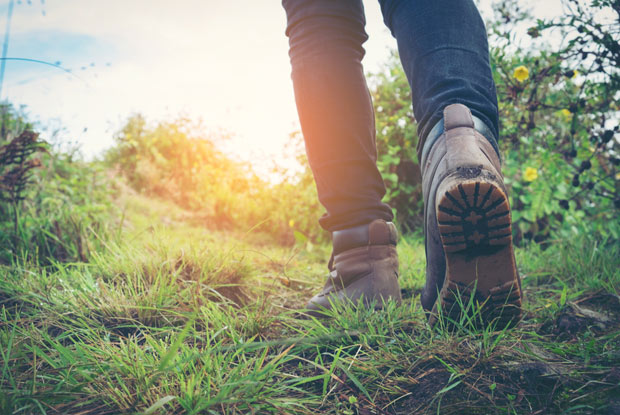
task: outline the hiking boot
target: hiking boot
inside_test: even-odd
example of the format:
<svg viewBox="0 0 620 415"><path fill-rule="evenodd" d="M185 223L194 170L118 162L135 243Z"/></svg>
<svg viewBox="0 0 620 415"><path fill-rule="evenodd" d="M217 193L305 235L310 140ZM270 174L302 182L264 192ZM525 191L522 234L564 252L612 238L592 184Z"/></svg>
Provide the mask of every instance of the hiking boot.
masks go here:
<svg viewBox="0 0 620 415"><path fill-rule="evenodd" d="M376 308L381 308L385 302L390 299L401 302L401 294L398 282L398 261L396 248L397 238L397 230L393 223L382 220L375 220L369 224L332 232L333 252L329 264L330 274L322 291L309 301L306 308L312 316L325 316L324 311L330 309L333 302L351 302L356 305L360 299L367 308L372 302Z"/></svg>
<svg viewBox="0 0 620 415"><path fill-rule="evenodd" d="M421 296L422 306L430 313L429 318L431 325L437 321L439 310L450 321L459 321L463 310L469 302L480 309L480 315L473 318L478 322L488 323L496 321L499 326L517 322L520 317L522 292L513 250L509 202L501 171L500 161L497 151L484 135L492 137L492 133L482 121L473 116L468 108L459 103L445 107L443 120L438 123L418 149L423 178L426 251L426 283Z"/></svg>

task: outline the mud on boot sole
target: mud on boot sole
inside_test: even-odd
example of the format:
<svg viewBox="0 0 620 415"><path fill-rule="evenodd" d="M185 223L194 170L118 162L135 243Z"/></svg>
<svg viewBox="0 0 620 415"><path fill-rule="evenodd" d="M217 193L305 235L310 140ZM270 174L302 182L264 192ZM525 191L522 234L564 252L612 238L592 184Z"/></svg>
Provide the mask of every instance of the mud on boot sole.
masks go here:
<svg viewBox="0 0 620 415"><path fill-rule="evenodd" d="M454 321L459 321L463 308L470 304L479 307L479 314L474 319L485 324L497 324L496 327L501 328L518 323L521 315L521 289L513 251L510 210L507 196L492 174L479 170L477 177L466 178L458 174L449 176L439 185L436 201L436 209L439 231L446 257L446 272L444 284L438 300L441 305L442 314ZM431 324L437 321L438 303L431 313ZM474 301L469 303L472 296Z"/></svg>

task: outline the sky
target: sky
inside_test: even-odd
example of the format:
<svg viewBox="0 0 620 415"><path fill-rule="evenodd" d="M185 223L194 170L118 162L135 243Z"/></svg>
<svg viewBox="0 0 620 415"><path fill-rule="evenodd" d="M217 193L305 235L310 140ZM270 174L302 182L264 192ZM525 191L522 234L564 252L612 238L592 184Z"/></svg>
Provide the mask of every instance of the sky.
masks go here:
<svg viewBox="0 0 620 415"><path fill-rule="evenodd" d="M78 142L86 158L96 157L113 144L113 135L131 114L140 113L152 122L183 116L202 121L208 130L224 130L233 136L226 144L226 151L242 160L254 160L256 165L283 157L283 148L291 132L299 129L290 74L287 39L284 34L286 19L279 0L104 0L14 0L7 57L34 59L58 64L72 73L38 63L7 60L1 98L18 105L24 105L31 118L50 128L62 127L61 140ZM364 44L367 53L363 63L367 72L379 71L396 45L382 21L377 0L364 0L369 41ZM549 15L558 10L559 0L549 0L539 3L537 14ZM5 34L9 0L0 0L0 34ZM484 15L490 0L483 0L481 6Z"/></svg>

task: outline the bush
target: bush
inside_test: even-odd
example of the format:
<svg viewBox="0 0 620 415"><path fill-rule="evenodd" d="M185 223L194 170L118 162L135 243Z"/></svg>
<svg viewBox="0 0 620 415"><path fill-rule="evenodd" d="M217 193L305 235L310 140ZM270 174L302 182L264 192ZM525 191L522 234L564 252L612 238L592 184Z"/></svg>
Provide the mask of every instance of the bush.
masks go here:
<svg viewBox="0 0 620 415"><path fill-rule="evenodd" d="M270 234L280 242L290 244L297 240L301 242L321 239L326 236L315 223L322 209L318 203L311 174L306 165L303 173L289 177L276 184L270 183L254 174L249 166L233 161L216 148L214 141L220 137L205 135L198 126L185 119L180 119L173 122L161 122L152 127L148 126L143 117L136 115L129 118L122 129L115 135L116 145L106 154L106 160L109 165L119 170L133 188L146 194L171 200L185 208L198 213L208 226L245 231L257 228ZM299 144L302 140L297 133L290 138Z"/></svg>
<svg viewBox="0 0 620 415"><path fill-rule="evenodd" d="M91 251L97 248L108 227L109 212L112 208L108 178L99 164L80 161L75 151L63 152L40 140L30 124L9 105L3 105L3 134L0 138L0 264L10 264L18 258L39 263L43 265L55 261L86 261Z"/></svg>
<svg viewBox="0 0 620 415"><path fill-rule="evenodd" d="M505 170L512 193L513 218L520 236L538 240L548 237L553 230L569 237L578 233L594 233L617 240L620 236L620 224L617 220L619 199L617 130L620 113L617 105L620 85L620 9L618 2L593 0L588 7L582 1L564 0L567 13L553 21L533 21L527 13L519 9L518 1L506 0L496 4L496 17L491 27L492 58L500 102L502 149L505 155ZM527 32L530 39L525 48L514 44L514 32L525 23L532 24ZM556 48L543 43L545 34L564 40Z"/></svg>

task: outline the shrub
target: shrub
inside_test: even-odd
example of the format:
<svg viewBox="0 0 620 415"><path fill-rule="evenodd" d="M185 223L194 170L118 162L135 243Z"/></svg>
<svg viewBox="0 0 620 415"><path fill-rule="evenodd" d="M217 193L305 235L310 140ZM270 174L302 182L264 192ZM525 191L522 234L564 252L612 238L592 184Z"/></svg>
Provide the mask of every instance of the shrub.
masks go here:
<svg viewBox="0 0 620 415"><path fill-rule="evenodd" d="M246 231L257 228L268 233L283 243L320 239L326 237L316 224L321 209L317 200L312 179L307 166L302 173L288 177L279 183L271 183L257 176L249 166L233 161L222 153L214 143L219 137L205 135L199 126L193 125L188 119L181 119L171 122L162 122L150 127L141 115L136 115L129 118L122 129L115 136L116 144L106 155L107 163L120 171L133 188L147 194L171 200L185 208L198 213L208 226ZM291 139L296 142L302 141L298 134L292 134Z"/></svg>
<svg viewBox="0 0 620 415"><path fill-rule="evenodd" d="M77 157L77 150L61 151L40 140L30 124L9 105L5 105L3 114L4 136L0 137L0 264L10 264L18 258L45 264L55 261L86 261L91 251L97 248L108 226L109 213L112 208L110 188L106 174L98 163L86 163Z"/></svg>
<svg viewBox="0 0 620 415"><path fill-rule="evenodd" d="M620 225L617 220L619 204L618 155L617 131L620 113L617 105L620 85L620 9L617 2L593 0L588 7L582 1L564 0L565 14L555 20L534 22L527 12L522 11L515 0L505 0L496 5L497 14L491 27L492 58L500 102L502 146L505 156L505 171L512 191L513 220L521 237L543 239L555 230L568 237L577 233L595 233L616 239L620 238ZM524 48L514 41L514 32L525 23L532 25L527 31L529 38ZM562 40L556 48L544 43L546 34Z"/></svg>

